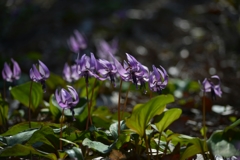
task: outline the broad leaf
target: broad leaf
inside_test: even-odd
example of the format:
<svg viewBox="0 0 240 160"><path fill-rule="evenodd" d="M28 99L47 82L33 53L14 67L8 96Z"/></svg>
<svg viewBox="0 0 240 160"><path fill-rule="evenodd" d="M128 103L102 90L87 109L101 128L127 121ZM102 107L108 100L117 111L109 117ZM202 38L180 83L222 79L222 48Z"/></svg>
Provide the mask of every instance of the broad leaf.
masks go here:
<svg viewBox="0 0 240 160"><path fill-rule="evenodd" d="M94 141L89 140L91 139L85 138L83 142L81 143L85 146L89 146L88 147L98 151L99 152L106 154L107 153L111 151L111 147L100 142Z"/></svg>
<svg viewBox="0 0 240 160"><path fill-rule="evenodd" d="M27 107L29 107L29 103L30 89L31 83L32 83L31 98L31 102L30 107L33 111L37 108L39 104L42 100L43 96L43 92L41 84L35 82L29 82L22 84L12 88L10 91L14 98L15 99L17 100Z"/></svg>
<svg viewBox="0 0 240 160"><path fill-rule="evenodd" d="M46 152L49 152L56 153L58 148L57 148L59 144L59 140L57 136L54 135L54 132L52 128L48 126L42 126L40 129L33 133L33 134L29 140L27 141L26 145L29 145Z"/></svg>
<svg viewBox="0 0 240 160"><path fill-rule="evenodd" d="M165 112L164 112L155 119L156 121L155 125L157 128L159 132L161 132L165 130L165 128L166 130L168 126L177 119L179 118L182 112L182 110L177 108L172 108L174 109L170 109Z"/></svg>
<svg viewBox="0 0 240 160"><path fill-rule="evenodd" d="M168 103L170 103L174 101L174 99L172 95L162 95L152 98L151 100L144 104L140 105L136 105L130 118L126 120L126 125L135 132L139 134L142 138L145 132L145 129L152 118L156 115L158 115L162 113Z"/></svg>
<svg viewBox="0 0 240 160"><path fill-rule="evenodd" d="M201 154L207 151L206 145L205 147L204 145L204 141L198 138L193 137L185 135L178 135L180 136L176 136L172 137L172 141L175 145L179 143L182 145L180 146L187 146L185 150L184 151L181 156L181 160L184 160L197 154Z"/></svg>
<svg viewBox="0 0 240 160"><path fill-rule="evenodd" d="M40 151L35 150L33 147L29 146L21 145L22 144L17 144L11 147L8 147L1 150L0 151L0 157L7 157L11 156L11 157L15 156L14 157L35 155L47 158L53 160L57 160L57 158L55 154L48 153Z"/></svg>
<svg viewBox="0 0 240 160"><path fill-rule="evenodd" d="M118 122L114 122L116 123L111 124L109 128L109 130L111 134L114 138L115 139L119 138L118 137ZM120 130L124 130L126 128L125 121L120 121Z"/></svg>
<svg viewBox="0 0 240 160"><path fill-rule="evenodd" d="M11 136L20 132L26 131L29 130L29 126L29 123L27 122L22 122L24 123L20 123L13 126L6 132L0 135L3 136ZM40 128L42 126L48 126L58 128L61 126L58 124L46 122L31 122L31 127L30 131L32 129Z"/></svg>
<svg viewBox="0 0 240 160"><path fill-rule="evenodd" d="M74 148L66 150L65 151L69 156L71 159L84 160L84 159L81 149L76 147L72 147Z"/></svg>
<svg viewBox="0 0 240 160"><path fill-rule="evenodd" d="M221 131L215 131L211 136L207 142L211 149L214 155L219 155L228 158L234 156L240 156L240 139L239 134L240 136L240 130L238 129L232 130L234 129L228 129L227 132Z"/></svg>
<svg viewBox="0 0 240 160"><path fill-rule="evenodd" d="M30 130L23 132L17 134L12 136L4 137L6 141L8 146L12 146L16 144L20 144L25 143L29 138L30 140L30 138L34 132L35 132L39 129L32 129L34 130Z"/></svg>

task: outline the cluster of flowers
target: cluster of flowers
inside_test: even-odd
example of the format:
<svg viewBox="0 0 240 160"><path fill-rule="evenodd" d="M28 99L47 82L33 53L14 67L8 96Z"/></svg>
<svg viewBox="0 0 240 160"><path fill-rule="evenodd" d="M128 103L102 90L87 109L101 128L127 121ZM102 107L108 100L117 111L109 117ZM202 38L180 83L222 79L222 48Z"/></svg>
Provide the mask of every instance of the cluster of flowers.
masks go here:
<svg viewBox="0 0 240 160"><path fill-rule="evenodd" d="M83 77L85 78L86 85L88 85L88 81L89 77L93 77L99 80L103 81L109 79L115 87L116 78L119 77L124 81L129 81L135 84L136 88L139 86L144 88L146 83L148 82L150 91L156 92L160 94L163 89L167 86L168 82L168 75L165 69L161 66L158 67L152 66L152 70L150 73L148 68L135 59L132 55L126 53L127 61L124 60L123 65L113 56L116 52L116 40L110 45L104 41L101 41L99 48L101 55L101 59L96 59L92 52L89 57L85 54L76 60L76 64L70 66L66 63L63 70L63 77L66 81L71 82ZM71 86L67 86L68 90L62 88L60 91L56 90L55 97L60 107L70 109L74 115L73 107L76 106L79 101L79 97L75 89ZM30 80L41 83L44 91L45 91L45 80L49 77L50 73L47 67L44 63L39 60L39 65L33 65L30 71ZM21 70L17 62L11 59L13 64L13 68L12 71L10 67L6 62L2 71L2 76L5 81L11 82L20 78ZM74 36L71 36L68 42L70 48L73 52L78 53L82 50L86 48L86 43L82 35L78 31L74 31ZM212 76L212 78L218 79L218 83L214 84L210 79L206 79L202 82L203 92L211 92L213 98L215 99L217 94L220 98L222 93L220 87L220 80L218 76Z"/></svg>

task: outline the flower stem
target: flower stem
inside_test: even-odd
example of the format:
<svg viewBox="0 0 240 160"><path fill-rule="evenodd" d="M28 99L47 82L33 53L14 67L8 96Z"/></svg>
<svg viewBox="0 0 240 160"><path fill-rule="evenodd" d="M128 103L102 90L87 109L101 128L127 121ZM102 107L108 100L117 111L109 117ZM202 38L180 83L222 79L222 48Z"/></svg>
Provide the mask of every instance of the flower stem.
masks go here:
<svg viewBox="0 0 240 160"><path fill-rule="evenodd" d="M203 125L203 130L204 140L203 153L204 153L204 149L205 147L207 151L208 150L207 147L206 140L207 142L206 128L206 110L205 106L206 108L205 101L205 92L203 92L203 123L202 121ZM202 156L205 157L206 157L205 154Z"/></svg>
<svg viewBox="0 0 240 160"><path fill-rule="evenodd" d="M92 89L92 93L90 99L90 110L92 106L92 101L95 88L95 87L97 80L95 77L94 83Z"/></svg>
<svg viewBox="0 0 240 160"><path fill-rule="evenodd" d="M86 130L88 130L89 125L89 121L92 126L91 114L90 116L91 109L91 106L89 105L91 105L89 100L88 87L88 83L86 83L86 94L87 98L88 110L88 117L86 126Z"/></svg>
<svg viewBox="0 0 240 160"><path fill-rule="evenodd" d="M3 93L3 99L5 102L6 94L6 82L4 80L4 84L3 88L4 86Z"/></svg>
<svg viewBox="0 0 240 160"><path fill-rule="evenodd" d="M60 120L61 127L60 134L60 152L62 149L62 139L61 141L62 137L62 127L64 119L64 108L63 108Z"/></svg>
<svg viewBox="0 0 240 160"><path fill-rule="evenodd" d="M124 104L122 111L121 119L125 118L123 117L124 115L124 111L126 110L126 106L128 97L128 95L130 88L131 84L129 84L128 89L126 93L126 96Z"/></svg>
<svg viewBox="0 0 240 160"><path fill-rule="evenodd" d="M120 111L121 105L120 107L121 103L120 105L121 94L122 84L122 80L120 80L119 94L118 101L118 136L120 136L120 123L121 119L120 115L121 109Z"/></svg>
<svg viewBox="0 0 240 160"><path fill-rule="evenodd" d="M159 139L157 147L157 159L159 159L158 155L160 147L161 136L162 132L160 132L159 135Z"/></svg>
<svg viewBox="0 0 240 160"><path fill-rule="evenodd" d="M146 152L148 159L149 160L150 160L149 151L148 153L149 148L147 139L146 134L145 132L144 135L144 139L146 147Z"/></svg>
<svg viewBox="0 0 240 160"><path fill-rule="evenodd" d="M31 128L31 108L30 110L31 104L31 97L32 87L33 81L31 81L30 87L29 100L28 114L29 122L29 128Z"/></svg>

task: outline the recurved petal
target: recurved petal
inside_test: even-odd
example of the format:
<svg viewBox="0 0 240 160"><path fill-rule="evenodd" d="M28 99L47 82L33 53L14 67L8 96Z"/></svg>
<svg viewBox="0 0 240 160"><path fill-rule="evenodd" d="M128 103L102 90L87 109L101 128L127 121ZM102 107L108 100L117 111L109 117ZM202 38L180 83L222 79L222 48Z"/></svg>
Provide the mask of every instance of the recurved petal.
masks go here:
<svg viewBox="0 0 240 160"><path fill-rule="evenodd" d="M30 78L34 81L38 81L42 80L42 77L34 64L33 64L32 68L30 70Z"/></svg>
<svg viewBox="0 0 240 160"><path fill-rule="evenodd" d="M211 92L211 89L212 85L211 84L207 79L206 77L202 83L203 88L204 92Z"/></svg>
<svg viewBox="0 0 240 160"><path fill-rule="evenodd" d="M4 66L2 74L3 72L3 79L4 77L6 81L11 82L12 82L12 78L13 74L8 64L7 64L5 61Z"/></svg>
<svg viewBox="0 0 240 160"><path fill-rule="evenodd" d="M86 41L82 34L76 30L74 32L78 45L81 49L85 49L87 46Z"/></svg>
<svg viewBox="0 0 240 160"><path fill-rule="evenodd" d="M60 98L58 89L55 90L55 95L54 95L57 102L58 104L61 100L61 98Z"/></svg>
<svg viewBox="0 0 240 160"><path fill-rule="evenodd" d="M75 89L71 86L67 86L67 87L69 91L72 96L73 100L72 103L74 106L78 104L79 100L79 98L78 94Z"/></svg>
<svg viewBox="0 0 240 160"><path fill-rule="evenodd" d="M11 60L13 64L13 76L15 79L19 79L21 74L21 70L17 62L12 59Z"/></svg>
<svg viewBox="0 0 240 160"><path fill-rule="evenodd" d="M49 70L45 64L39 60L38 59L39 63L39 71L43 77L44 78L46 79L47 78L51 75L50 74Z"/></svg>
<svg viewBox="0 0 240 160"><path fill-rule="evenodd" d="M133 67L137 67L138 62L139 63L134 57L127 53L126 54L129 64Z"/></svg>

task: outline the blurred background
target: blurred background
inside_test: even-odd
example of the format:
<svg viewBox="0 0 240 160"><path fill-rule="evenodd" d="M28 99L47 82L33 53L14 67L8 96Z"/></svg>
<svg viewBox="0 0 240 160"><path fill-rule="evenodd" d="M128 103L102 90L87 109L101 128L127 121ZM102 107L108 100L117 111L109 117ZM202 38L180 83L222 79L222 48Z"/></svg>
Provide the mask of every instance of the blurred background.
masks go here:
<svg viewBox="0 0 240 160"><path fill-rule="evenodd" d="M218 98L217 103L224 105L230 105L235 107L239 107L240 103L239 93L240 89L240 65L239 61L240 41L240 0L196 0L192 1L186 0L109 0L102 1L94 0L0 0L0 65L2 69L4 61L10 62L10 58L14 58L19 64L25 74L18 83L28 80L28 75L30 67L39 59L45 63L53 73L62 75L62 71L65 61L72 62L78 56L71 52L67 44L68 38L72 35L74 30L81 32L87 40L88 46L84 52L88 54L91 52L97 53L96 44L97 39L103 39L108 42L114 39L118 39L118 47L117 56L126 59L125 52L134 56L143 64L150 68L153 64L157 66L161 65L168 71L170 78L183 80L184 81L188 80L201 81L205 78L215 74L219 75L222 81L222 87L223 93L222 98Z"/></svg>

